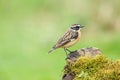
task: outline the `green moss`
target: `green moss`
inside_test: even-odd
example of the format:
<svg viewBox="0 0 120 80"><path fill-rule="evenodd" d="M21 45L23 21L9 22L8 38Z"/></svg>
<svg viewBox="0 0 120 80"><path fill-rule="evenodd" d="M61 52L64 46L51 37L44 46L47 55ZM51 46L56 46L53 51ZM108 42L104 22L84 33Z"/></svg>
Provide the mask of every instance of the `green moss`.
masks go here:
<svg viewBox="0 0 120 80"><path fill-rule="evenodd" d="M106 57L102 55L98 55L95 57L88 57L90 56L81 57L75 62L74 63L69 61L65 67L65 72L64 72L65 74L69 73L73 73L75 76L74 80L120 80L120 61L113 61L106 58Z"/></svg>

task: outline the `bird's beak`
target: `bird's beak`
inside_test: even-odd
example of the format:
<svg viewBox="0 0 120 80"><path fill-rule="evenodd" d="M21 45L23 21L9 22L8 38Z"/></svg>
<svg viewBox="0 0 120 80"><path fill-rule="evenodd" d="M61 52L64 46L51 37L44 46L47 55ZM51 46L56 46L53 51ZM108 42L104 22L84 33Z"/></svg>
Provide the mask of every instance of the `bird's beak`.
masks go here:
<svg viewBox="0 0 120 80"><path fill-rule="evenodd" d="M82 26L79 27L81 28L86 27L82 25Z"/></svg>

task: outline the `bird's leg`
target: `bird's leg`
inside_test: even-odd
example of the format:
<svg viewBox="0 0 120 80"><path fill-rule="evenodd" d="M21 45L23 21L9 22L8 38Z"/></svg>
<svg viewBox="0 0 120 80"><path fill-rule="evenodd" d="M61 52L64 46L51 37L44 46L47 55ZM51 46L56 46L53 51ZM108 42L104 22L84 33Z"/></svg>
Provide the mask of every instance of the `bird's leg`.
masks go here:
<svg viewBox="0 0 120 80"><path fill-rule="evenodd" d="M67 57L67 52L65 47L64 50L66 54Z"/></svg>
<svg viewBox="0 0 120 80"><path fill-rule="evenodd" d="M70 50L66 48L67 51L71 53L73 51L70 51Z"/></svg>

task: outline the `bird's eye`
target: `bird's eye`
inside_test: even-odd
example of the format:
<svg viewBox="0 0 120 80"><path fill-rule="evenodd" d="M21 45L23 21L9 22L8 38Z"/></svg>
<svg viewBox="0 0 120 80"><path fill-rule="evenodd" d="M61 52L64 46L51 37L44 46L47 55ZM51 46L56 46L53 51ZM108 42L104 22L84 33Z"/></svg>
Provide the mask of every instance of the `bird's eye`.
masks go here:
<svg viewBox="0 0 120 80"><path fill-rule="evenodd" d="M71 27L71 29L75 30L79 30L80 27L78 26L74 26L76 27Z"/></svg>
<svg viewBox="0 0 120 80"><path fill-rule="evenodd" d="M76 28L80 28L80 26L76 26Z"/></svg>

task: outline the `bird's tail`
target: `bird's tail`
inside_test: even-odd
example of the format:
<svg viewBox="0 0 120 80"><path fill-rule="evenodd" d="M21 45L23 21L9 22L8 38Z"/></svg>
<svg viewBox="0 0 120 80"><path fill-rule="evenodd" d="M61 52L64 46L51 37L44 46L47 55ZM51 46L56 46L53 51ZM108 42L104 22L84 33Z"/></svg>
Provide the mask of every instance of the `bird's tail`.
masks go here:
<svg viewBox="0 0 120 80"><path fill-rule="evenodd" d="M55 50L53 47L48 53L50 54L53 50Z"/></svg>

